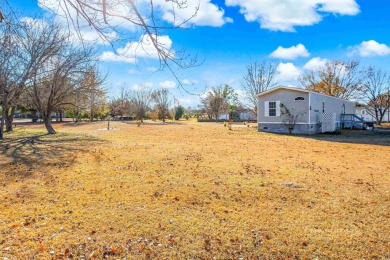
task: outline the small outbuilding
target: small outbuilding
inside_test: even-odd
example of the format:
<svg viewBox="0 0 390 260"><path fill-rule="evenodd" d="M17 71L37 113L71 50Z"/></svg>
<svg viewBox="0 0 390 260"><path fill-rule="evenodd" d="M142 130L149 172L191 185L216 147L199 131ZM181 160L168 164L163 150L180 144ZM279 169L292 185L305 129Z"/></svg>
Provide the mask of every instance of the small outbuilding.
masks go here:
<svg viewBox="0 0 390 260"><path fill-rule="evenodd" d="M257 117L258 123L258 130L265 132L285 133L312 134L323 132L331 132L341 128L343 115L350 114L355 114L355 102L353 102L314 92L304 89L288 87L278 87L258 94L258 113Z"/></svg>

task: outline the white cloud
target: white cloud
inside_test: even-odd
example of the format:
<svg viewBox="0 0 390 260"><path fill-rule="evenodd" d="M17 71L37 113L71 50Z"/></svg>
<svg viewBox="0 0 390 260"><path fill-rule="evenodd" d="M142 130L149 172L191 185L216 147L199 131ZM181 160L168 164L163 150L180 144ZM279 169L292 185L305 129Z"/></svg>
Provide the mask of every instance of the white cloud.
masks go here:
<svg viewBox="0 0 390 260"><path fill-rule="evenodd" d="M160 82L159 85L160 87L165 88L175 88L176 86L176 82L167 80L166 81Z"/></svg>
<svg viewBox="0 0 390 260"><path fill-rule="evenodd" d="M103 52L99 58L104 61L123 62L130 63L135 63L137 58L147 58L158 59L159 57L157 52L152 43L151 38L147 35L141 36L138 42L128 42L124 48L117 48L116 53L109 51ZM167 52L170 52L170 55L174 56L174 52L171 49L172 42L169 36L157 36L157 42L166 49Z"/></svg>
<svg viewBox="0 0 390 260"><path fill-rule="evenodd" d="M360 10L359 6L356 2L355 0L323 0L321 1L317 1L319 5L318 10L321 12L336 14L345 15L355 15L360 12Z"/></svg>
<svg viewBox="0 0 390 260"><path fill-rule="evenodd" d="M89 28L81 28L79 32L73 28L69 26L69 39L72 43L79 44L81 43L81 39L87 43L91 44L95 44L108 45L108 41L99 36L99 34L95 31ZM37 19L29 17L22 17L21 22L28 24L32 26L41 26L41 25L45 26L48 24L45 20L41 19ZM107 32L105 33L105 37L112 40L117 39L117 35L116 32L111 31L113 32ZM67 25L59 23L61 24L59 25L65 26Z"/></svg>
<svg viewBox="0 0 390 260"><path fill-rule="evenodd" d="M29 17L24 17L20 19L21 22L27 24L25 25L35 26L39 26L44 25L42 26L47 26L48 24L47 22L41 19L37 19Z"/></svg>
<svg viewBox="0 0 390 260"><path fill-rule="evenodd" d="M307 57L311 55L303 44L297 44L296 46L292 46L288 48L283 48L285 47L280 46L274 51L270 54L271 57L283 59L295 59L299 57Z"/></svg>
<svg viewBox="0 0 390 260"><path fill-rule="evenodd" d="M361 57L382 56L390 55L390 48L388 45L379 43L374 40L370 40L368 41L364 41L360 44L352 47L353 46L348 47L350 56L355 55L360 55Z"/></svg>
<svg viewBox="0 0 390 260"><path fill-rule="evenodd" d="M104 51L100 56L100 60L105 61L117 62L130 63L134 63L136 62L136 58L134 57L127 57L122 55L118 55L110 51Z"/></svg>
<svg viewBox="0 0 390 260"><path fill-rule="evenodd" d="M199 83L197 80L188 79L184 79L180 82L184 85L193 85Z"/></svg>
<svg viewBox="0 0 390 260"><path fill-rule="evenodd" d="M109 45L109 41L111 41L117 39L118 37L116 32L109 32L105 33L105 35L106 39L102 38L96 31L92 30L83 29L82 31L81 29L80 35L85 42L103 45ZM71 38L72 38L74 42L79 42L80 40L79 36L76 34L75 30L72 30L71 34Z"/></svg>
<svg viewBox="0 0 390 260"><path fill-rule="evenodd" d="M279 63L278 67L277 68L278 75L277 76L278 81L282 82L285 81L294 81L298 79L301 74L301 70L298 68L292 63Z"/></svg>
<svg viewBox="0 0 390 260"><path fill-rule="evenodd" d="M159 7L163 13L162 18L167 21L176 25L179 25L190 18L191 18L184 26L196 25L197 26L207 26L220 27L227 23L232 22L231 18L224 17L224 10L215 4L211 3L211 0L187 1L184 8L178 8L172 9L172 6L176 6L170 1L162 0L155 0L154 5Z"/></svg>
<svg viewBox="0 0 390 260"><path fill-rule="evenodd" d="M128 70L128 73L131 74L139 74L142 72L140 70L133 68L132 68Z"/></svg>
<svg viewBox="0 0 390 260"><path fill-rule="evenodd" d="M308 61L303 67L304 69L309 70L316 70L320 68L325 66L325 65L328 61L327 59L323 59L319 57L315 57Z"/></svg>
<svg viewBox="0 0 390 260"><path fill-rule="evenodd" d="M139 84L135 84L130 88L133 90L139 90L143 89L143 86Z"/></svg>
<svg viewBox="0 0 390 260"><path fill-rule="evenodd" d="M53 20L64 28L69 29L71 38L74 42L79 43L82 41L93 44L109 45L109 41L117 40L118 36L116 32L110 29L108 29L108 26L100 32L105 36L99 34L96 30L92 28L89 24L67 1L51 0L38 0L39 7L53 15ZM126 2L122 1L107 1L107 12L113 15L107 16L107 22L113 27L125 29L131 31L135 31L136 27L134 24L127 21L119 17L121 16L132 15L131 10ZM95 11L100 9L101 3L96 1L88 4L92 7L90 8L85 8L86 14L93 18L94 22L100 25L105 24L102 13L103 12Z"/></svg>
<svg viewBox="0 0 390 260"><path fill-rule="evenodd" d="M337 15L356 15L361 11L355 0L286 0L282 1L262 0L225 0L225 4L228 6L238 6L240 11L248 22L258 22L262 28L277 31L294 32L296 26L309 26L320 22L327 13L331 13Z"/></svg>
<svg viewBox="0 0 390 260"><path fill-rule="evenodd" d="M239 89L235 90L235 92L238 96L239 97L242 99L247 97L247 96L243 90Z"/></svg>
<svg viewBox="0 0 390 260"><path fill-rule="evenodd" d="M146 70L148 72L153 73L157 71L158 71L158 69L154 67L147 67Z"/></svg>
<svg viewBox="0 0 390 260"><path fill-rule="evenodd" d="M82 13L75 9L73 6L79 6L75 0L38 0L38 6L45 11L53 15L52 19L57 23L70 30L71 37L76 42L81 43L81 41L87 42L93 44L99 44L108 45L110 41L120 40L120 36L125 37L134 34L138 29L142 30L139 19L130 4L128 0L123 0L107 1L106 6L106 16L103 15L101 1L80 1L80 3L88 3L82 5L84 14L91 18L93 23L100 29L99 34L95 29L91 27L88 21L83 17ZM176 25L181 25L185 27L194 26L212 26L219 27L224 25L225 23L232 22L232 18L224 17L225 11L217 5L208 0L189 1L180 7L171 1L161 0L153 0L153 10L156 20L163 20ZM148 0L140 0L136 2L138 11L144 18L147 23L151 12L151 2ZM120 35L116 33L113 28L120 31ZM156 26L166 26L166 24L162 23ZM101 34L105 34L103 38Z"/></svg>
<svg viewBox="0 0 390 260"><path fill-rule="evenodd" d="M235 80L236 79L232 78L228 80L225 84L229 85L233 85L235 81Z"/></svg>
<svg viewBox="0 0 390 260"><path fill-rule="evenodd" d="M135 91L139 90L148 89L152 87L153 87L153 83L151 82L146 82L142 84L135 84L130 88L133 90L137 90Z"/></svg>
<svg viewBox="0 0 390 260"><path fill-rule="evenodd" d="M190 99L182 98L178 98L178 99L181 105L182 104L188 104L186 105L192 104L192 100Z"/></svg>
<svg viewBox="0 0 390 260"><path fill-rule="evenodd" d="M141 68L132 68L128 70L128 73L131 74L140 74L143 72L139 69ZM154 67L147 67L146 70L149 73L153 73L157 71L158 71L158 69ZM133 60L131 59L129 59L128 63L133 63L136 61L134 60L134 62L132 62ZM115 59L117 55L116 55L113 53L111 53L115 55L115 56L114 60ZM105 59L108 60L110 59Z"/></svg>

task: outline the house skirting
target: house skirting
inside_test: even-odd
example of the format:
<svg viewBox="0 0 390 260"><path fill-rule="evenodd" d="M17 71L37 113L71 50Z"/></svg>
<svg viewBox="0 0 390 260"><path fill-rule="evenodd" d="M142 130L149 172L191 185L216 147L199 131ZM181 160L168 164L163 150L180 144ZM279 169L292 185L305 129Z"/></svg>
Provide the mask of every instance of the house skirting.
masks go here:
<svg viewBox="0 0 390 260"><path fill-rule="evenodd" d="M277 123L259 122L258 125L258 130L261 132L282 133L289 133L288 128L284 123ZM298 134L314 134L319 133L321 132L321 128L320 124L297 123L296 123L294 129L291 133Z"/></svg>

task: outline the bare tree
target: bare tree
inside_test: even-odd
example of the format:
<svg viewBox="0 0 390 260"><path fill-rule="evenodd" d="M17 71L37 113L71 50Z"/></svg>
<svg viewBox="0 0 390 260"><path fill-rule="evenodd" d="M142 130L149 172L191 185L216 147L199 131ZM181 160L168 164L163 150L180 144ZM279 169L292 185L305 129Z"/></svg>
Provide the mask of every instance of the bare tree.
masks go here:
<svg viewBox="0 0 390 260"><path fill-rule="evenodd" d="M53 27L42 41L54 42L53 47L54 51L51 52L52 55L46 60L39 63L39 66L31 82L27 87L25 97L32 107L37 109L40 113L44 121L48 133L52 134L56 133L51 124L51 114L59 108L68 105L72 105L74 100L73 97L80 87L85 86L81 82L85 79L85 75L90 71L93 54L91 50L78 48L73 46L68 39L67 35L63 35L58 27ZM46 28L44 24L41 27Z"/></svg>
<svg viewBox="0 0 390 260"><path fill-rule="evenodd" d="M105 89L103 84L105 80L105 78L101 76L97 68L98 67L91 67L83 76L82 84L81 89L77 92L83 92L86 98L87 108L89 111L90 117L90 121L93 122L95 118L95 113L101 105L105 103L106 95L107 90Z"/></svg>
<svg viewBox="0 0 390 260"><path fill-rule="evenodd" d="M119 96L116 96L113 100L112 98L110 106L111 114L114 116L120 116L122 121L125 114L129 114L131 109L129 98L129 92L126 88L126 86L124 83L121 87Z"/></svg>
<svg viewBox="0 0 390 260"><path fill-rule="evenodd" d="M202 98L201 97L200 104L198 106L200 113L201 113L200 116L201 117L203 118L204 113L205 114L207 115L207 119L211 120L212 118L212 112L208 103L209 99L209 93L207 93L206 97Z"/></svg>
<svg viewBox="0 0 390 260"><path fill-rule="evenodd" d="M134 90L136 91L132 92L130 100L131 100L131 105L133 106L134 112L136 119L141 121L142 122L145 117L146 113L149 108L149 107L151 100L152 91L146 87L143 87L145 88Z"/></svg>
<svg viewBox="0 0 390 260"><path fill-rule="evenodd" d="M201 101L204 108L204 109L208 115L210 115L215 118L216 122L218 120L221 114L230 112L229 111L229 105L234 102L236 101L237 97L235 92L232 88L227 85L223 85L225 86L221 86L212 88L212 90L208 92L206 97Z"/></svg>
<svg viewBox="0 0 390 260"><path fill-rule="evenodd" d="M165 122L166 115L169 113L169 107L170 103L169 96L169 90L165 88L161 88L152 92L152 96L151 96L157 110L160 114L163 122Z"/></svg>
<svg viewBox="0 0 390 260"><path fill-rule="evenodd" d="M278 83L276 79L277 71L277 64L269 61L264 60L260 62L253 62L246 66L246 72L241 82L241 88L245 97L245 100L249 109L251 109L253 113L257 115L257 107L258 105L257 94L261 93L275 87Z"/></svg>
<svg viewBox="0 0 390 260"><path fill-rule="evenodd" d="M0 127L0 139L4 138L3 137L4 127L6 118L9 114L10 101L9 101L12 97L14 92L16 83L14 78L15 78L14 72L17 68L18 64L18 60L16 58L18 55L18 48L12 36L11 27L9 23L1 23L0 26L1 32L0 37L0 89L2 112ZM3 15L1 15L1 19L3 20Z"/></svg>
<svg viewBox="0 0 390 260"><path fill-rule="evenodd" d="M367 112L375 118L377 124L380 125L386 112L390 109L390 76L387 75L387 73L379 69L373 67L369 67L365 72L365 75L363 83L363 94L367 104L366 105Z"/></svg>
<svg viewBox="0 0 390 260"><path fill-rule="evenodd" d="M293 130L295 129L296 123L298 119L299 118L305 114L305 112L298 112L294 110L296 109L288 109L284 104L280 104L282 121L283 123L287 128L289 134L292 134Z"/></svg>
<svg viewBox="0 0 390 260"><path fill-rule="evenodd" d="M1 137L5 121L7 132L12 130L13 117L16 106L19 104L24 90L26 86L37 72L38 68L58 50L58 45L64 38L58 36L59 30L56 25L50 25L31 19L19 21L16 17L9 15L7 17L14 20L6 20L6 22L0 24L0 36L2 48L0 48L0 71L1 77L0 86L2 98L3 115L2 119L0 137Z"/></svg>
<svg viewBox="0 0 390 260"><path fill-rule="evenodd" d="M208 108L215 119L217 121L219 118L221 114L229 112L228 111L228 105L225 100L221 94L210 94L206 99Z"/></svg>
<svg viewBox="0 0 390 260"><path fill-rule="evenodd" d="M359 61L353 61L348 62L338 61L328 61L323 67L319 67L317 70L306 73L303 77L300 78L301 85L305 88L312 91L348 100L357 97L361 93L362 87L362 72L359 67Z"/></svg>
<svg viewBox="0 0 390 260"><path fill-rule="evenodd" d="M73 96L73 105L69 110L72 112L74 112L74 120L77 124L80 121L80 117L82 112L84 111L87 106L88 102L88 96L86 92L85 93L81 87L75 89L75 92Z"/></svg>
<svg viewBox="0 0 390 260"><path fill-rule="evenodd" d="M134 27L142 35L141 39L146 39L146 41L139 41L137 48L146 50L149 44L155 49L160 63L160 70L168 68L181 85L182 85L175 72L174 68L187 68L197 64L197 57L188 55L184 50L173 52L164 42L162 36L164 31L185 27L188 27L191 19L195 17L199 9L199 4L195 4L188 0L147 1L121 0L110 1L104 0L100 1L88 0L60 0L54 2L54 7L52 1L46 2L46 8L51 10L56 9L62 16L67 18L69 26L75 28L80 38L82 39L83 30L87 27L92 28L105 42L109 42L112 46L122 40L127 43L129 38L134 38ZM161 10L161 8L165 8L170 17L168 23L166 19L162 19L157 15ZM185 9L188 17L177 17L177 13ZM130 31L130 35L125 33Z"/></svg>

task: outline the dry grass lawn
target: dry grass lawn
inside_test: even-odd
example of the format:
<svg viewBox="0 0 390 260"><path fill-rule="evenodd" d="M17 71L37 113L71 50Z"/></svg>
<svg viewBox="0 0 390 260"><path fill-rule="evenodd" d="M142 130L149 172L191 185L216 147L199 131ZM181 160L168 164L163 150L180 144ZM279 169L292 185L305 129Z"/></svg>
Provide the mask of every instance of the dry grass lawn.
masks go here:
<svg viewBox="0 0 390 260"><path fill-rule="evenodd" d="M258 257L269 259L302 258L312 259L345 258L375 258L384 259L390 257L390 135L364 132L347 132L342 135L292 136L260 133L254 128L234 128L231 132L221 124L186 122L178 124L137 126L133 124L112 123L115 131L100 131L106 124L100 122L91 124L56 124L57 135L46 135L42 126L20 126L0 144L0 256L5 259L100 259L105 258L152 259L254 259Z"/></svg>
<svg viewBox="0 0 390 260"><path fill-rule="evenodd" d="M386 122L384 124L383 122L380 126L376 125L376 127L386 129L390 129L390 123Z"/></svg>

